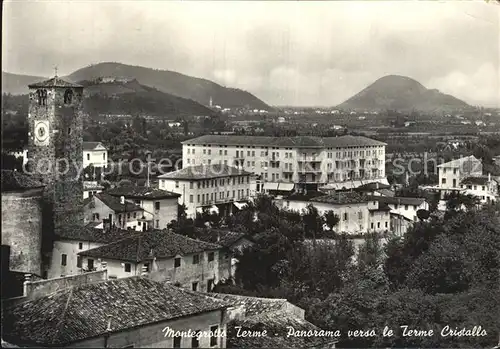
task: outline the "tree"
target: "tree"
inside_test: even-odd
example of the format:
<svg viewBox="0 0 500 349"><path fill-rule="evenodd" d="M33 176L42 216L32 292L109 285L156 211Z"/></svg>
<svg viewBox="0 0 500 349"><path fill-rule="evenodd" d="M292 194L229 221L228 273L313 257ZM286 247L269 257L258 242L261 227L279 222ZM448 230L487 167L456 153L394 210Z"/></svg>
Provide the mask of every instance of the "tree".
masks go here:
<svg viewBox="0 0 500 349"><path fill-rule="evenodd" d="M330 230L331 231L333 231L333 229L340 221L340 220L339 216L335 214L333 210L330 210L324 213L324 221Z"/></svg>
<svg viewBox="0 0 500 349"><path fill-rule="evenodd" d="M316 245L316 239L319 234L320 237L323 230L323 221L316 207L311 204L309 204L305 209L302 216L305 230L305 237L313 237L313 244Z"/></svg>

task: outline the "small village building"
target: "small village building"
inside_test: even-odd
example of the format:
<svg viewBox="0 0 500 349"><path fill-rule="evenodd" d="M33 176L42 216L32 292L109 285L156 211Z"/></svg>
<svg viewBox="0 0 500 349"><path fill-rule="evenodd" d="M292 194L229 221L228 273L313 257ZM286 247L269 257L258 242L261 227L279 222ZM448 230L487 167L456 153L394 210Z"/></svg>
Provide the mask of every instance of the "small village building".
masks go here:
<svg viewBox="0 0 500 349"><path fill-rule="evenodd" d="M139 233L103 246L83 251L78 254L83 259L83 265L93 266L98 270L108 269L109 278L123 278L134 276L145 275L158 281L167 281L195 291L211 291L216 284L223 279L229 278L231 272L230 267L230 255L225 253L221 245L193 239L164 230L155 230L147 232ZM220 268L223 264L226 268Z"/></svg>
<svg viewBox="0 0 500 349"><path fill-rule="evenodd" d="M125 229L129 228L140 231L147 229L147 222L144 223L140 220L146 220L145 216L144 209L132 202L110 195L106 192L100 192L84 200L84 222L87 224L91 222L97 223L101 223L101 225L96 225L97 228L103 228L103 221L107 219L111 220L110 224L119 228Z"/></svg>
<svg viewBox="0 0 500 349"><path fill-rule="evenodd" d="M197 213L201 213L205 209L224 215L232 214L235 203L245 203L251 196L251 192L254 181L251 173L240 169L222 164L190 166L177 171L167 173L159 176L159 188L165 190L177 193L179 204L184 204L187 208L186 212L188 217L194 218Z"/></svg>
<svg viewBox="0 0 500 349"><path fill-rule="evenodd" d="M150 222L149 226L156 229L165 229L170 222L178 219L178 199L181 195L174 192L154 188L146 186L126 186L112 189L105 191L109 195L121 198L123 196L126 201L131 202L135 204L143 209L146 220Z"/></svg>
<svg viewBox="0 0 500 349"><path fill-rule="evenodd" d="M189 347L226 348L226 339L224 335L226 329L225 316L228 305L224 301L213 298L201 293L188 291L172 285L153 281L146 278L132 277L123 279L102 281L66 287L54 292L3 308L2 316L2 339L13 345L43 347L99 347L110 348L139 347L184 348ZM180 335L179 331L189 331L200 331L204 333L198 339Z"/></svg>

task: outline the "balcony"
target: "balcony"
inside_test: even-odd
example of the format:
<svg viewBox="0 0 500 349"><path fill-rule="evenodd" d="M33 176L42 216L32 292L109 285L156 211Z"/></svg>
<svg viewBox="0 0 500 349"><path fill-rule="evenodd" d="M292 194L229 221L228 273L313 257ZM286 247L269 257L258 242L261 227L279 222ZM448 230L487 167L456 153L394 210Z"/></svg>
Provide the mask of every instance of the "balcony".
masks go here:
<svg viewBox="0 0 500 349"><path fill-rule="evenodd" d="M298 162L317 162L321 163L322 161L322 159L317 157L310 157L304 156L302 157L298 157Z"/></svg>
<svg viewBox="0 0 500 349"><path fill-rule="evenodd" d="M299 167L298 172L301 173L321 173L324 171L320 168L303 167Z"/></svg>

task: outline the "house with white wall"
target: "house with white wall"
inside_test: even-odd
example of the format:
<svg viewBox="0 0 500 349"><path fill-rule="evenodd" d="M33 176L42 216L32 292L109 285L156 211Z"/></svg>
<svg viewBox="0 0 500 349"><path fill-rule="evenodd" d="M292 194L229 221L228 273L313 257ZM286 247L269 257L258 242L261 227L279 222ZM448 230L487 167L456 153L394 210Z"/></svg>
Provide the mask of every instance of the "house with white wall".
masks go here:
<svg viewBox="0 0 500 349"><path fill-rule="evenodd" d="M86 168L91 165L96 168L106 168L108 164L108 151L106 147L100 142L83 142L83 167Z"/></svg>
<svg viewBox="0 0 500 349"><path fill-rule="evenodd" d="M496 202L498 198L498 188L499 184L496 180L492 179L491 175L486 176L474 177L468 177L462 180L460 184L461 185L462 193L466 195L471 195L477 197L481 204L486 204Z"/></svg>
<svg viewBox="0 0 500 349"><path fill-rule="evenodd" d="M418 222L417 210L429 210L429 205L425 198L401 197L374 196L368 196L369 200L375 201L381 204L385 204L390 208L390 212L399 214L405 217L414 222Z"/></svg>
<svg viewBox="0 0 500 349"><path fill-rule="evenodd" d="M111 219L111 225L123 229L129 228L140 231L148 229L141 224L145 220L143 208L134 203L119 197L113 196L105 192L100 192L84 200L84 223L87 224L92 222L97 223L103 223L103 220L107 219Z"/></svg>
<svg viewBox="0 0 500 349"><path fill-rule="evenodd" d="M83 199L86 199L93 195L94 195L103 191L104 187L100 185L99 185L97 181L84 181L83 184Z"/></svg>
<svg viewBox="0 0 500 349"><path fill-rule="evenodd" d="M438 185L440 189L460 190L460 182L467 177L482 176L483 169L481 161L472 155L470 156L453 160L449 162L441 164L437 166L438 170L439 183Z"/></svg>
<svg viewBox="0 0 500 349"><path fill-rule="evenodd" d="M231 274L230 256L225 254L221 245L193 239L164 230L155 230L136 234L116 242L92 249L83 251L79 253L83 260L83 265L93 265L99 270L106 269L110 278L123 278L140 275L145 275L158 281L167 281L195 291L209 292L220 281L228 278ZM219 263L224 263L225 268L220 267Z"/></svg>
<svg viewBox="0 0 500 349"><path fill-rule="evenodd" d="M57 278L65 276L80 274L86 271L91 271L95 270L95 265L91 264L83 264L81 258L77 253L98 247L114 242L136 233L134 230L126 230L108 226L103 229L98 229L90 225L72 228L59 232L64 235L56 236L52 250L50 267L48 273L48 278Z"/></svg>
<svg viewBox="0 0 500 349"><path fill-rule="evenodd" d="M242 203L247 201L252 195L252 187L255 181L254 177L251 173L244 170L222 164L189 166L177 171L167 173L158 177L160 189L179 194L178 201L180 205L184 204L187 208L186 214L192 218L196 216L197 212L201 213L204 208L212 209L220 214L227 215L233 213L233 205L238 202Z"/></svg>
<svg viewBox="0 0 500 349"><path fill-rule="evenodd" d="M302 213L310 203L317 209L319 214L323 215L328 211L332 211L339 217L340 221L334 229L336 231L355 235L370 232L382 232L390 229L390 218L388 206L381 205L375 200L369 200L364 196L356 192L336 192L338 193L310 197L301 194L297 194L275 200L278 207L285 209ZM325 225L324 229L329 229Z"/></svg>
<svg viewBox="0 0 500 349"><path fill-rule="evenodd" d="M124 187L118 187L105 191L109 195L121 198L123 196L126 201L133 203L143 209L144 215L149 227L157 229L165 229L170 222L178 219L178 200L180 194L166 190L143 186L126 186Z"/></svg>

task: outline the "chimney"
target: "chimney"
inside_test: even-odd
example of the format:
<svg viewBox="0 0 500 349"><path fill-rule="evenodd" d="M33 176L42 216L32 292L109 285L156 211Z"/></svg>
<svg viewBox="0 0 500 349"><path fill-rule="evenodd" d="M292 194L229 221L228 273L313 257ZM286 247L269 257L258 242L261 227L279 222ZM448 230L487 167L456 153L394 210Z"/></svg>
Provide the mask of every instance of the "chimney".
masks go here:
<svg viewBox="0 0 500 349"><path fill-rule="evenodd" d="M124 196L120 196L120 202L122 205L125 204L125 197Z"/></svg>
<svg viewBox="0 0 500 349"><path fill-rule="evenodd" d="M378 191L379 187L379 182L376 182L376 188Z"/></svg>
<svg viewBox="0 0 500 349"><path fill-rule="evenodd" d="M25 280L23 284L23 295L26 297L30 296L29 295L28 289L28 285L31 284L32 275L30 274L25 274Z"/></svg>
<svg viewBox="0 0 500 349"><path fill-rule="evenodd" d="M491 182L491 173L488 173L488 182Z"/></svg>
<svg viewBox="0 0 500 349"><path fill-rule="evenodd" d="M217 231L217 242L220 242L220 233L221 232Z"/></svg>

